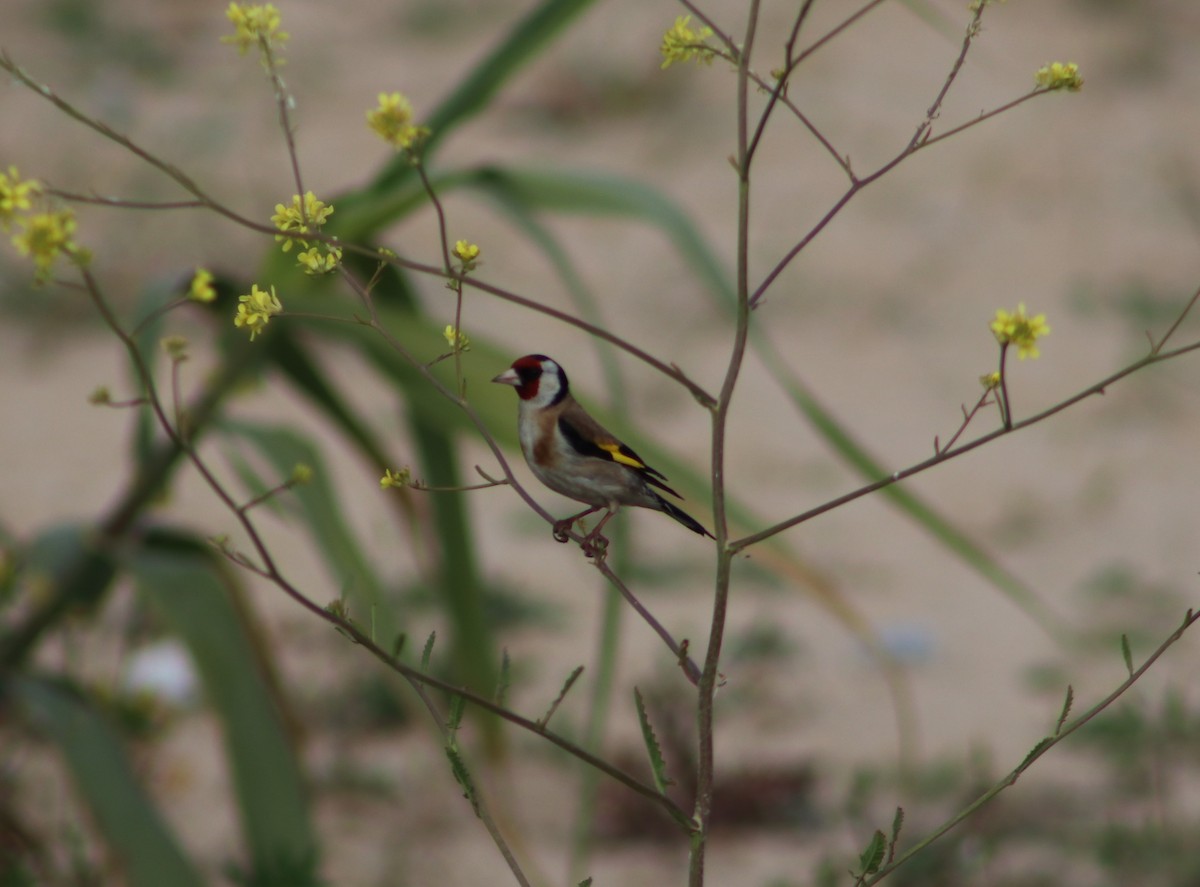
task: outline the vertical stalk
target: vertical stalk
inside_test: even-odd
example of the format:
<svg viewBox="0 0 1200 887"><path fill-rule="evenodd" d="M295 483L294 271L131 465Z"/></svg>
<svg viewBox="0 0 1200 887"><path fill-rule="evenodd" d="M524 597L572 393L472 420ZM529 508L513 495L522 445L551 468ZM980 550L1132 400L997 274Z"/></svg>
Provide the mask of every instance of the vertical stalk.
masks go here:
<svg viewBox="0 0 1200 887"><path fill-rule="evenodd" d="M700 887L704 882L704 867L711 812L715 768L713 735L715 690L726 619L733 553L728 546L725 481L725 445L728 417L735 387L745 355L750 317L749 260L750 186L749 114L748 107L750 75L749 65L761 0L751 0L744 42L738 55L736 112L737 122L737 143L736 166L738 177L736 304L734 340L724 381L713 412L711 465L717 561L710 635L698 691L698 756L694 821L696 830L693 834L689 863L689 886Z"/></svg>

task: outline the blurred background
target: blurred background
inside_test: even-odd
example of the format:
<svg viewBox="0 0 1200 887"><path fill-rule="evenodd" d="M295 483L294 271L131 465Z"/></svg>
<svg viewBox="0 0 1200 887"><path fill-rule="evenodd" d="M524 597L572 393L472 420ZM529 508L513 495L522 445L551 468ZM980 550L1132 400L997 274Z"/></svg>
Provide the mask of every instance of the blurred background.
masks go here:
<svg viewBox="0 0 1200 887"><path fill-rule="evenodd" d="M865 841L903 805L913 840L1015 766L1056 721L1069 683L1081 712L1123 681L1122 633L1139 664L1196 603L1200 377L1190 356L1142 372L1051 420L928 472L903 485L979 548L967 559L890 500L876 495L817 518L750 552L735 577L718 720L721 820L708 865L712 884L838 884ZM1027 93L1041 64L1074 60L1087 82L1080 94L1048 94L918 154L859 194L777 279L754 319L764 335L742 372L728 451L729 480L747 533L819 505L865 482L804 416L783 380L802 386L891 473L927 457L956 430L998 351L987 324L998 307L1048 315L1041 359L1010 364L1009 385L1017 419L1057 403L1145 354L1200 285L1199 11L1187 0L1012 0L993 9L933 128L934 135ZM481 245L480 279L566 312L586 315L716 391L732 342L728 312L697 256L734 279L734 74L720 62L660 69L659 42L682 6L619 0L586 6L436 147L430 173L561 173L622 185L620 209L542 192L522 216L495 190L444 187L449 234ZM482 679L508 651L513 708L539 717L577 664L585 674L556 717L556 729L582 742L590 734L610 595L599 574L504 488L453 496L378 490L385 465L470 481L495 460L457 418L426 439L414 417L453 408L417 398L367 352L306 326L305 352L383 447L374 461L270 363L225 405L226 419L287 428L316 449L342 531L359 546L381 595L377 614L318 543L311 509L262 515L272 550L311 601L348 597L360 626L387 612L411 660L436 630L435 668L456 680ZM244 574L225 582L300 771L320 875L328 884L482 883L501 862L453 780L435 731L398 679L273 587ZM1100 722L1058 748L994 806L895 877L901 884L1198 883L1198 643L1189 635ZM268 83L255 59L224 44L224 4L8 0L2 48L35 79L185 172L220 201L263 223L295 190ZM64 526L91 527L128 491L140 454L136 413L87 404L97 385L132 397L128 361L81 292L30 286L30 265L7 246L0 252L1 522L5 536L4 631L19 633L46 598L45 577ZM133 570L89 608L54 620L10 675L51 677L106 703L131 770L204 883L245 874L255 843L212 684L220 663L195 671L195 638L147 600L150 572ZM377 197L390 153L363 123L379 92L404 91L421 119L442 104L533 7L508 0L330 4L305 0L278 4L289 35L284 72L305 185L324 199ZM521 353L545 352L565 364L577 394L672 478L707 524L708 416L679 385L569 326L469 289L464 305L468 394L536 497L558 516L572 506L535 485L513 449L514 397L485 382ZM525 733L472 724L468 743L505 831L543 884L592 874L597 884L682 881L687 847L634 796L602 783L590 817L579 812L591 790L578 765ZM959 0L884 4L804 63L788 93L861 176L890 160L907 143L954 63L969 14ZM0 725L0 822L8 883L109 884L128 877L65 741L16 696ZM264 281L274 244L198 208L153 213L80 206L78 234L109 297L129 324L204 265L232 284ZM9 80L0 89L0 164L64 190L159 202L183 197L166 177ZM753 174L751 276L756 283L843 195L847 180L825 151L782 110L772 119ZM668 629L701 656L711 608L711 551L660 514L621 514L620 571ZM602 753L643 768L631 687L647 693L677 777L689 766L693 692L654 633L627 611L620 618ZM245 540L210 491L184 468L146 513L141 528ZM161 331L189 337L184 392L196 391L229 360L231 305L171 313ZM394 284L396 335L432 330L417 353L435 355L454 300L439 280L410 277ZM369 234L404 256L437 265L437 220L420 200ZM264 433L205 440L233 488L272 476ZM777 68L795 4L764 3L755 68ZM474 598L447 601L447 532L467 541ZM806 29L810 42L855 12L858 3L818 0ZM746 4L721 0L702 7L727 31L741 32ZM640 199L681 212L665 220L629 209ZM329 288L330 313L356 310L346 289ZM983 411L967 436L995 427L995 411ZM1200 325L1190 317L1174 343L1194 342Z"/></svg>

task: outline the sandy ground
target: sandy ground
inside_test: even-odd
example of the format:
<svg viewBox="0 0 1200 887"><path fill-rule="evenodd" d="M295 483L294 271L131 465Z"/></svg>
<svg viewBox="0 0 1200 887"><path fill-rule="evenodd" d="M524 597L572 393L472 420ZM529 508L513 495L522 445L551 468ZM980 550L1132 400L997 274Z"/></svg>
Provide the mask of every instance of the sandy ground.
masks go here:
<svg viewBox="0 0 1200 887"><path fill-rule="evenodd" d="M1012 0L990 12L985 31L934 128L941 131L1029 90L1035 68L1052 59L1078 61L1087 80L1081 94L1046 96L919 155L858 196L779 279L756 319L823 402L893 470L927 457L934 435L949 436L996 355L986 324L995 309L1023 301L1052 324L1041 359L1012 367L1012 393L1020 416L1053 405L1144 353L1146 329L1161 333L1200 283L1199 12L1186 0L1122 3ZM1112 624L1164 636L1196 599L1200 386L1193 356L1126 380L1062 416L914 479L909 486L988 548L1067 624L1080 630ZM1098 699L1123 678L1121 658L1068 654L1019 609L880 498L859 501L787 533L789 547L826 576L907 663L922 758L964 759L984 747L998 772L1017 763L1057 716L1061 690L1031 689L1030 669L1052 667L1083 701ZM678 7L623 0L600 5L443 149L438 162L600 170L649 181L689 210L728 268L734 257L733 76L719 66L657 71L657 41ZM123 3L8 3L3 46L34 74L189 172L247 214L262 216L292 188L267 92L254 62L219 44L222 4ZM5 250L1 344L0 515L19 534L96 513L120 487L128 417L86 406L87 393L122 376L120 354L70 294L25 290L26 267ZM306 3L280 3L292 38L286 79L297 100L298 144L308 186L325 195L358 184L384 157L361 118L380 90L403 89L420 109L433 106L522 10L523 3ZM721 762L814 762L823 798L840 798L855 767L895 761L897 737L886 685L858 643L803 586L758 583L748 574L731 603L732 636L774 626L792 649L787 658L731 673L718 736ZM424 732L349 738L317 732L308 748L316 773L341 757L388 775L396 791L387 803L331 794L318 808L331 882L342 884L490 883L500 861L449 783L437 745ZM861 174L889 159L910 136L956 55L964 3L932 2L955 35L944 36L898 3L887 4L807 63L791 94ZM552 219L613 329L716 390L729 349L729 329L659 234L611 220ZM533 532L515 496L496 492L474 498L488 574L558 607L558 626L523 630L503 640L526 676L514 702L538 708L574 663L591 663L601 586L578 552ZM730 449L730 485L768 521L789 517L857 486L752 356L741 378ZM196 212L166 217L84 210L80 229L113 293L128 292L197 264L253 269L263 242ZM1 90L0 162L63 187L153 200L174 194L156 174L66 121L36 97L10 84ZM845 187L836 166L793 121L778 117L761 152L753 201L752 276L759 278L826 212ZM196 716L172 733L148 766L187 845L216 867L228 850L234 821L205 815L224 796L213 727ZM522 738L501 778L508 826L550 882L560 883L575 779ZM254 593L301 711L368 663L265 586ZM487 206L456 195L446 202L454 226L485 246L485 279L566 309L570 300L540 255ZM760 885L772 878L805 879L815 858L859 841L844 833L717 839L710 882ZM467 322L520 353L566 354L579 392L603 402L593 344L576 330L484 299L471 301ZM699 467L707 462L707 417L682 390L632 360L621 362L632 392L622 408L656 440ZM680 877L685 849L624 846L601 852L591 870L599 883L648 884ZM673 587L646 587L645 597L676 636L703 638L711 584L698 567ZM403 581L414 564L381 531L373 476L339 467L355 525ZM686 694L650 631L628 618L617 695L655 681ZM654 514L629 515L646 565L677 565L701 544ZM1200 666L1195 638L1177 647L1136 692L1154 700ZM186 482L170 507L206 532L223 532L231 521L198 484ZM1102 606L1088 589L1118 570L1154 594ZM763 70L776 65L788 9L768 3L760 44ZM407 254L433 256L432 219L421 215L394 232ZM825 32L857 7L837 0L815 4L810 33ZM285 528L272 535L297 572L318 568ZM706 4L725 27L739 29L743 3ZM622 706L612 729L614 747L635 736L633 714ZM296 408L266 395L253 408L286 417ZM1179 345L1196 338L1195 317L1179 331Z"/></svg>

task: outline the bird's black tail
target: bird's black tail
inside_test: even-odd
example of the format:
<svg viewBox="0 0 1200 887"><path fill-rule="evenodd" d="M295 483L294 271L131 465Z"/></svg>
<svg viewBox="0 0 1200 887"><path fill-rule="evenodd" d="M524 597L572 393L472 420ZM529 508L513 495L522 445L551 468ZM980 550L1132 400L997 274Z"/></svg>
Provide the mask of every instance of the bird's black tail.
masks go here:
<svg viewBox="0 0 1200 887"><path fill-rule="evenodd" d="M659 508L664 512L689 529L703 537L714 538L701 524L681 509L659 496L655 494Z"/></svg>

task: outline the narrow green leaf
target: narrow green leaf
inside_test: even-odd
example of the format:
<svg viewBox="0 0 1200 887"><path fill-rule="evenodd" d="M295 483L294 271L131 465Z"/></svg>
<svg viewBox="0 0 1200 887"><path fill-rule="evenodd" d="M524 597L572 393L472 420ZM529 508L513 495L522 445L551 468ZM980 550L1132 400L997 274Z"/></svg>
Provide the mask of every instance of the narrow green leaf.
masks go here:
<svg viewBox="0 0 1200 887"><path fill-rule="evenodd" d="M905 815L902 807L898 806L893 819L890 838L888 842L887 857L887 861L889 864L894 860L896 847L903 826Z"/></svg>
<svg viewBox="0 0 1200 887"><path fill-rule="evenodd" d="M421 670L425 672L429 671L431 658L436 638L436 631L431 631L424 646L421 658Z"/></svg>
<svg viewBox="0 0 1200 887"><path fill-rule="evenodd" d="M463 790L464 796L470 803L477 817L480 815L479 801L478 794L469 770L457 746L449 742L444 748L451 766L452 773L456 781Z"/></svg>
<svg viewBox="0 0 1200 887"><path fill-rule="evenodd" d="M263 657L230 595L236 581L205 543L190 536L157 530L147 535L145 546L132 557L131 566L141 594L162 613L176 634L186 643L204 683L207 698L221 721L243 830L251 858L254 883L301 886L316 883L317 847L310 819L307 793L298 759L286 731L277 700L262 667Z"/></svg>
<svg viewBox="0 0 1200 887"><path fill-rule="evenodd" d="M867 846L860 855L859 862L859 870L861 874L868 875L877 872L883 860L887 844L887 838L881 830L876 830Z"/></svg>
<svg viewBox="0 0 1200 887"><path fill-rule="evenodd" d="M1054 735L1056 736L1060 734L1064 724L1069 716L1073 703L1073 686L1069 684L1067 688L1066 694L1063 706L1055 728Z"/></svg>
<svg viewBox="0 0 1200 887"><path fill-rule="evenodd" d="M1130 676L1133 676L1134 670L1131 649L1129 640L1127 634L1121 634L1121 649L1124 662Z"/></svg>
<svg viewBox="0 0 1200 887"><path fill-rule="evenodd" d="M450 708L447 723L446 725L452 736L457 732L461 725L462 718L465 710L465 697L455 694L450 698Z"/></svg>
<svg viewBox="0 0 1200 887"><path fill-rule="evenodd" d="M503 648L502 653L501 666L498 677L496 690L494 697L496 704L501 706L505 705L508 691L510 686L511 672L511 662L507 648Z"/></svg>
<svg viewBox="0 0 1200 887"><path fill-rule="evenodd" d="M23 568L33 574L48 578L49 595L34 604L32 612L18 622L6 615L5 624L0 626L0 673L17 665L35 650L39 637L69 615L87 612L103 598L117 573L113 555L99 547L94 527L75 524L64 524L51 527L40 534L22 552Z"/></svg>
<svg viewBox="0 0 1200 887"><path fill-rule="evenodd" d="M675 783L666 775L666 764L658 741L649 720L644 701L639 689L635 686L634 691L635 703L642 734L649 758L656 787L661 793L666 794L667 787Z"/></svg>
<svg viewBox="0 0 1200 887"><path fill-rule="evenodd" d="M110 723L75 692L61 684L33 677L16 677L4 682L20 714L55 743L65 759L71 778L132 887L202 887L205 881L185 856L141 784L118 737Z"/></svg>
<svg viewBox="0 0 1200 887"><path fill-rule="evenodd" d="M388 451L365 417L353 408L351 399L332 383L333 375L316 363L316 356L310 353L303 336L292 334L292 328L284 328L285 333L270 342L271 365L278 369L300 394L322 413L332 426L356 446L364 461L376 466L386 464ZM305 305L324 314L329 314L330 302L328 294L316 288L316 291L305 290L305 296L298 301L290 300L288 305L297 304L303 309ZM392 288L386 295L388 301L400 301ZM331 324L315 321L321 324L322 334L330 332ZM358 334L363 335L366 331L360 327Z"/></svg>
<svg viewBox="0 0 1200 887"><path fill-rule="evenodd" d="M561 704L567 694L584 670L584 666L580 665L575 668L568 676L555 699L552 703L543 717L537 721L538 727L545 729L551 719Z"/></svg>
<svg viewBox="0 0 1200 887"><path fill-rule="evenodd" d="M1043 737L1031 750L1023 760L1021 764L1017 769L1018 773L1025 769L1050 746L1054 744L1055 740L1053 737Z"/></svg>

